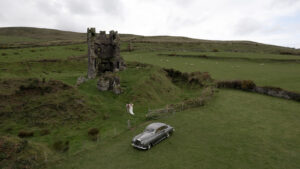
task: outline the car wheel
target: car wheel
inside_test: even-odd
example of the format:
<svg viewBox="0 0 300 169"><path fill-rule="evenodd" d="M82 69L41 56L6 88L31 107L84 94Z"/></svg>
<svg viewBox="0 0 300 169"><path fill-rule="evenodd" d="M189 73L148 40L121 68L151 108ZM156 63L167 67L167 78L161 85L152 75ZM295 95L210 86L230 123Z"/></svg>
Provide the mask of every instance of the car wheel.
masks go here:
<svg viewBox="0 0 300 169"><path fill-rule="evenodd" d="M151 149L152 145L150 143L147 148L147 150Z"/></svg>

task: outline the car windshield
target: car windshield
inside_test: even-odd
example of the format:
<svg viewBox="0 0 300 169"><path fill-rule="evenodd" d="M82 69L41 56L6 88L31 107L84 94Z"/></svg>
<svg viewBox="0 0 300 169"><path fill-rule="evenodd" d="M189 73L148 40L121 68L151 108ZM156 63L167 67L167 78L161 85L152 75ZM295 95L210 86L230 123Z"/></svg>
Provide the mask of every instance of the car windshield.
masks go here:
<svg viewBox="0 0 300 169"><path fill-rule="evenodd" d="M147 128L146 127L145 132L153 132L155 130L152 128Z"/></svg>

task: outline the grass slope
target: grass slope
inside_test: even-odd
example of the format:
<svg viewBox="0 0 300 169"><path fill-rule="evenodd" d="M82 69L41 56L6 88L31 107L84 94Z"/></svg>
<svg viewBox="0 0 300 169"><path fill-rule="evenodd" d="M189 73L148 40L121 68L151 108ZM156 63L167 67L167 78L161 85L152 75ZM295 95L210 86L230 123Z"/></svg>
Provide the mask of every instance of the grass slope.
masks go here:
<svg viewBox="0 0 300 169"><path fill-rule="evenodd" d="M26 140L14 137L12 137L0 136L0 168L35 168L39 166L40 161L44 160L43 159L44 154L41 153L50 154L51 154L51 151L45 146L38 144L30 142Z"/></svg>
<svg viewBox="0 0 300 169"><path fill-rule="evenodd" d="M81 57L82 51L78 45L67 46L34 48L30 48L13 50L9 49L5 58L1 58L2 69L1 74L0 96L6 100L0 106L1 107L0 114L2 119L0 134L12 137L17 135L22 130L35 132L33 137L27 139L33 142L43 144L53 150L53 144L58 141L69 141L69 154L75 154L91 147L95 146L96 143L90 140L87 134L89 128L98 128L100 131L100 137L102 141L115 136L127 130L127 120L131 119L131 125L135 126L145 121L145 115L150 107L151 109L163 107L167 104L178 102L185 99L198 96L202 90L195 90L187 88L181 88L173 84L166 74L161 68L149 65L134 63L128 63L128 68L124 71L117 73L120 77L123 91L123 94L119 96L109 92L99 92L96 87L97 80L91 80L76 88L74 86L78 77L86 75L87 61L86 57ZM70 85L70 90L63 90L53 93L44 92L40 93L40 89L48 89L47 84L54 80L62 81L58 83ZM27 78L38 78L41 82L44 78L47 83L41 85L38 80L38 86L29 87L37 90L30 94L17 95L22 85L31 86L31 81ZM133 118L125 111L125 104L134 102L135 106L135 118ZM65 155L57 153L48 159L52 160ZM46 129L51 132L47 135L40 135L41 131ZM76 120L77 116L83 117L80 121ZM84 103L84 109L77 107ZM75 117L75 120L69 119L65 117ZM14 54L14 52L20 52L20 54ZM12 116L7 116L12 112ZM40 123L48 125L39 125ZM65 123L60 122L66 120Z"/></svg>
<svg viewBox="0 0 300 169"><path fill-rule="evenodd" d="M78 155L68 157L67 161L53 165L49 168L129 168L162 168L166 169L171 168L250 168L297 168L300 164L299 139L300 117L298 109L299 103L294 102L255 94L228 90L220 90L215 99L202 108L178 113L166 119L160 120L175 127L176 131L170 138L155 146L149 151L139 151L130 147L130 142L133 136L139 133L148 123L143 124L134 130L129 131L111 140L104 141L94 148Z"/></svg>
<svg viewBox="0 0 300 169"><path fill-rule="evenodd" d="M26 42L41 42L45 41L64 40L82 40L86 38L86 34L67 31L63 31L52 29L39 28L25 27L3 27L5 28L0 28L0 31L1 43L5 43ZM2 40L3 37L7 37L3 39Z"/></svg>

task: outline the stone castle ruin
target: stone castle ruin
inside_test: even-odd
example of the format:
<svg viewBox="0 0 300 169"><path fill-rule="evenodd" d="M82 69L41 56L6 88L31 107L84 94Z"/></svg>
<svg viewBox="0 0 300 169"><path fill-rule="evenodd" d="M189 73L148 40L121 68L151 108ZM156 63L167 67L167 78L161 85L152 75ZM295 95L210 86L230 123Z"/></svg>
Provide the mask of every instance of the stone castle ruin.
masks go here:
<svg viewBox="0 0 300 169"><path fill-rule="evenodd" d="M105 31L100 31L99 35L97 36L95 28L88 28L87 31L88 54L88 78L94 78L103 74L106 72L116 72L120 70L124 70L125 69L125 65L124 61L120 55L120 41L119 37L118 32L114 31L110 31L108 35L107 35Z"/></svg>
<svg viewBox="0 0 300 169"><path fill-rule="evenodd" d="M97 88L102 91L112 90L114 93L119 94L121 93L120 81L119 77L114 73L125 69L126 67L125 63L123 59L120 55L120 41L118 33L115 31L110 31L108 36L105 31L100 31L99 35L96 34L95 28L88 28L87 31L88 55L88 68L87 77L90 79L94 78L99 77L97 84Z"/></svg>

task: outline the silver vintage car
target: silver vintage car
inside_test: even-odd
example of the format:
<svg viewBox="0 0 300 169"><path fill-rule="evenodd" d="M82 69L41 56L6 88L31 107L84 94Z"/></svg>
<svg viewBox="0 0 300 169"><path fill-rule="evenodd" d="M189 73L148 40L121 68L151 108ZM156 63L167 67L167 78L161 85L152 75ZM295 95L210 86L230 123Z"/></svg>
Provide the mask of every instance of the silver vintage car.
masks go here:
<svg viewBox="0 0 300 169"><path fill-rule="evenodd" d="M143 150L149 149L154 145L167 138L175 131L174 128L169 125L163 123L157 122L155 123L153 123L147 126L143 133L141 133L134 137L132 141L132 146L137 148L140 149L145 149Z"/></svg>

